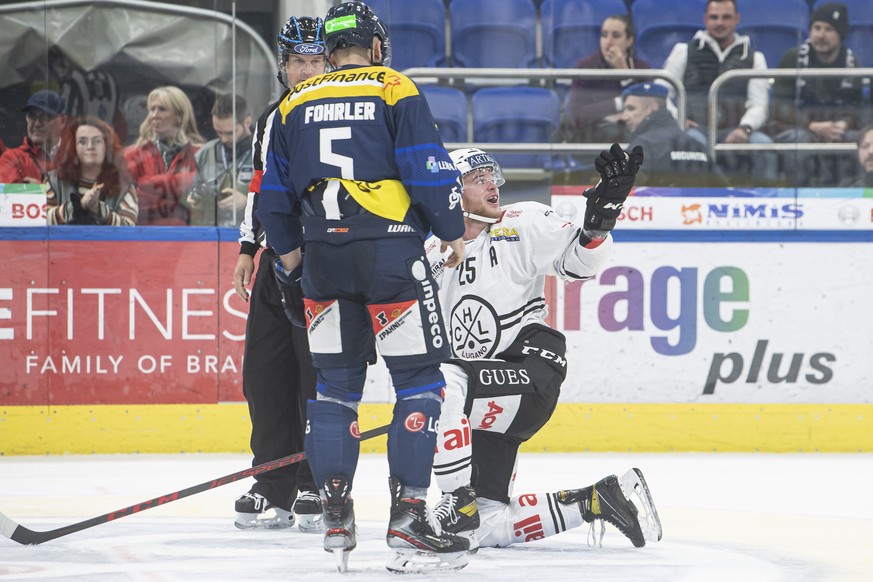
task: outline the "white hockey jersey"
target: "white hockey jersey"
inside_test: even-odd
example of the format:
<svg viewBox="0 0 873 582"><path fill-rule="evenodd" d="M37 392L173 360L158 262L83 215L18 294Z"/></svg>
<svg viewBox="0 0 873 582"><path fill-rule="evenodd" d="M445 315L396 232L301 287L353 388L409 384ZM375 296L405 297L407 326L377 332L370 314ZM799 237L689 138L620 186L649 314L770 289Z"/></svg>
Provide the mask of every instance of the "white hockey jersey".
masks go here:
<svg viewBox="0 0 873 582"><path fill-rule="evenodd" d="M511 345L522 328L531 323L545 323L547 308L544 293L545 275L553 275L563 280L587 279L597 274L607 260L612 248L612 235L596 248L586 249L578 243L579 228L558 216L552 208L537 202L521 202L504 207L502 217L473 240L467 241L463 263L455 269L445 269L439 240L432 236L425 243L427 256L435 278L440 286L440 297L454 357L471 360L495 357Z"/></svg>

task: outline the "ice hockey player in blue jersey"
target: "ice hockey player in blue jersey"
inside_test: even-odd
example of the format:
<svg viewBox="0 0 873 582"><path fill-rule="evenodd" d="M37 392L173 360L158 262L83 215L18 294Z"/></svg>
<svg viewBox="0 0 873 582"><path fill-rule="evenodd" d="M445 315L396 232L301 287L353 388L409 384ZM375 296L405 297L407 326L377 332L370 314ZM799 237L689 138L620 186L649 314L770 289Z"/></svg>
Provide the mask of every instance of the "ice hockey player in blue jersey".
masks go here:
<svg viewBox="0 0 873 582"><path fill-rule="evenodd" d="M277 257L264 235L253 209L257 208L264 164L265 126L281 101L277 101L265 109L256 123L252 144L253 177L249 185L247 208L240 226L240 252L233 274L234 287L242 300L249 302L243 360L243 393L247 401L252 427L250 443L254 466L300 451L304 445L305 410L307 401L315 396L316 373L311 361L306 332L302 325L303 303L297 289L280 280L274 266ZM255 475L255 485L235 501L235 525L241 529L292 527L295 523L304 532L321 532L322 507L308 462L303 462ZM325 63L322 18L292 16L285 23L277 38L278 80L287 88L325 71ZM260 249L261 253L251 295L246 288L255 273L255 257Z"/></svg>
<svg viewBox="0 0 873 582"><path fill-rule="evenodd" d="M298 84L282 102L271 120L265 169L257 215L288 274L302 267L302 283L310 349L318 371L317 400L309 402L305 450L324 502L325 550L336 553L340 571L346 570L348 553L356 547L352 490L359 451L357 408L362 396L367 366L375 361L376 344L390 372L397 398L388 438L389 483L393 501L386 541L394 552L386 567L397 572L460 568L467 564L468 539L443 533L428 514L424 499L429 485L445 382L439 366L451 356L434 279L422 247L429 230L452 250L446 266L453 269L464 256L460 177L442 143L426 101L412 80L384 65L389 41L383 25L368 6L360 2L346 2L330 9L325 18L325 46L333 71ZM300 246L307 246L301 263Z"/></svg>

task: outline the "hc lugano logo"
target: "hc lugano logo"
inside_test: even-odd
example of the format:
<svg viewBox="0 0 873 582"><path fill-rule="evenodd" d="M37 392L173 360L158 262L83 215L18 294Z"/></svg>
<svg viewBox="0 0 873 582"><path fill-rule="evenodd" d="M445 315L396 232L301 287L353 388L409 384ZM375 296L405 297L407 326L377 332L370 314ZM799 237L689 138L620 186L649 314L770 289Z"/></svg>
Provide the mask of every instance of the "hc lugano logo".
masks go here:
<svg viewBox="0 0 873 582"><path fill-rule="evenodd" d="M499 342L501 330L498 315L492 306L478 296L468 295L461 298L452 310L450 322L452 350L456 356L465 359L476 359L492 357Z"/></svg>

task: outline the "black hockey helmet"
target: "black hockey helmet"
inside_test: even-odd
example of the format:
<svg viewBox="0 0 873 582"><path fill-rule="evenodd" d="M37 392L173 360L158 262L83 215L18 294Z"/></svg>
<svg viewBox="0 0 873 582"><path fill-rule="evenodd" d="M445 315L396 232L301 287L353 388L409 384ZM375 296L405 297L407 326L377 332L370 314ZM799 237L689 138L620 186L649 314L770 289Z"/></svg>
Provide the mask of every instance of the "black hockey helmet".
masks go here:
<svg viewBox="0 0 873 582"><path fill-rule="evenodd" d="M369 6L362 2L352 1L343 3L329 9L325 19L325 43L328 56L336 48L344 49L353 46L359 46L371 48L373 36L380 38L382 45L382 59L380 64L384 66L390 66L391 56L391 50L387 27L372 10Z"/></svg>
<svg viewBox="0 0 873 582"><path fill-rule="evenodd" d="M292 16L286 22L277 37L277 61L279 69L278 75L280 82L284 83L282 76L287 59L289 54L312 55L321 55L325 53L324 30L324 23L321 18L301 17Z"/></svg>
<svg viewBox="0 0 873 582"><path fill-rule="evenodd" d="M391 67L391 43L388 35L387 28L382 20L377 20L377 36L379 36L382 41L382 56L381 65L387 67Z"/></svg>

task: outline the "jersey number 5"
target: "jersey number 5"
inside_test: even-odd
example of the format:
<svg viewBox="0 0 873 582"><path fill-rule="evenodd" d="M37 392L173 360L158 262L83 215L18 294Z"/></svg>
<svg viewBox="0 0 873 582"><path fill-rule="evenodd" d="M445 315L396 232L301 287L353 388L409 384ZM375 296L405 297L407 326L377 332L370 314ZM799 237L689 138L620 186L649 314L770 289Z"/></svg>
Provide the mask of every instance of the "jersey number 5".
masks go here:
<svg viewBox="0 0 873 582"><path fill-rule="evenodd" d="M322 163L340 168L340 177L349 180L354 180L354 162L353 158L335 153L333 149L333 140L351 140L351 126L331 128L322 128L319 133L319 156ZM332 220L339 220L341 217L339 209L338 197L340 184L339 180L330 180L325 189L322 202L326 218Z"/></svg>

